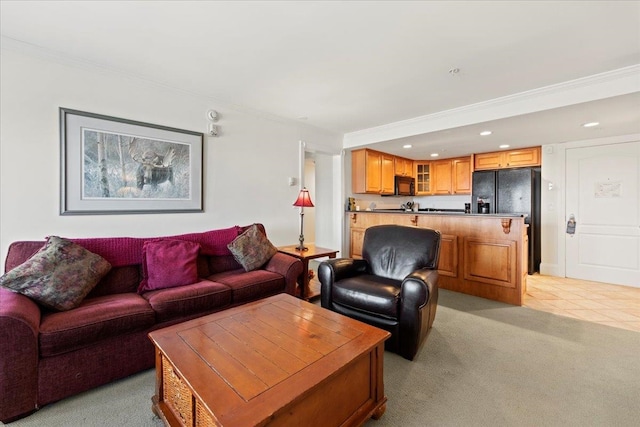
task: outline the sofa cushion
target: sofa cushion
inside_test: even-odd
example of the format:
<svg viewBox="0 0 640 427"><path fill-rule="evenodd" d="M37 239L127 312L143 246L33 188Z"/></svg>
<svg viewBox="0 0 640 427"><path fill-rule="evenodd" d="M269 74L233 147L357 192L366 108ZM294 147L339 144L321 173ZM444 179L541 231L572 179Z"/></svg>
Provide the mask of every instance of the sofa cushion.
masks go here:
<svg viewBox="0 0 640 427"><path fill-rule="evenodd" d="M158 323L181 317L190 316L194 314L214 311L231 303L231 289L225 285L207 280L203 280L193 284L174 288L169 288L145 292L142 296L147 300L155 312Z"/></svg>
<svg viewBox="0 0 640 427"><path fill-rule="evenodd" d="M186 285L198 282L198 274L197 261L200 244L188 241L168 239L158 239L145 242L143 248L143 261L142 265L143 277L137 292L142 293L146 291Z"/></svg>
<svg viewBox="0 0 640 427"><path fill-rule="evenodd" d="M233 271L228 271L214 274L208 277L209 280L215 281L223 284L232 289L232 303L235 304L251 301L282 292L285 290L285 280L283 276L279 274L265 270L254 270L249 272L240 269Z"/></svg>
<svg viewBox="0 0 640 427"><path fill-rule="evenodd" d="M261 232L255 224L233 240L228 246L229 249L234 256L238 263L242 265L245 271L252 271L264 265L277 251L274 245L267 239L266 235Z"/></svg>
<svg viewBox="0 0 640 427"><path fill-rule="evenodd" d="M155 322L155 313L145 299L134 293L110 295L84 300L76 309L68 311L44 313L40 325L40 357L46 357L53 356L81 348L103 339L146 329L152 326Z"/></svg>
<svg viewBox="0 0 640 427"><path fill-rule="evenodd" d="M132 292L136 292L140 284L141 278L141 265L129 265L131 266L114 267L108 272L85 298L93 298L106 295Z"/></svg>
<svg viewBox="0 0 640 427"><path fill-rule="evenodd" d="M111 268L111 264L99 255L95 254L75 243L57 236L50 236L44 246L29 259L4 275L0 279L0 285L29 297L44 306L56 310L64 311L77 307L84 298Z"/></svg>

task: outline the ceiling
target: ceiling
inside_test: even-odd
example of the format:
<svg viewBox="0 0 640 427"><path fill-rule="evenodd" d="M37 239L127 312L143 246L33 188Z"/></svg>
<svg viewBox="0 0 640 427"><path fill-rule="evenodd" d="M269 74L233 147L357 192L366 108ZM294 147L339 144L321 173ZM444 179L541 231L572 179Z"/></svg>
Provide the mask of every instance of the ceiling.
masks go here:
<svg viewBox="0 0 640 427"><path fill-rule="evenodd" d="M495 150L500 143L509 143L512 148L640 132L640 1L544 1L510 1L406 2L402 1L192 2L152 1L107 2L0 1L0 27L3 47L23 47L155 82L210 98L217 105L282 118L345 135L376 134L376 130L419 118L424 124L441 114L500 99L505 106L500 114L484 114L464 126L453 120L451 125L425 130L398 129L391 137L376 136L364 143L386 151L418 160L434 152L446 157ZM624 87L602 84L583 102L554 100L551 95L556 87L566 90L577 80L630 68L636 77ZM521 113L507 114L509 100L521 101L517 94L526 94L547 87L546 101ZM602 125L585 130L580 124L595 120ZM489 137L479 137L480 130L494 131ZM412 149L401 149L405 143L412 143Z"/></svg>

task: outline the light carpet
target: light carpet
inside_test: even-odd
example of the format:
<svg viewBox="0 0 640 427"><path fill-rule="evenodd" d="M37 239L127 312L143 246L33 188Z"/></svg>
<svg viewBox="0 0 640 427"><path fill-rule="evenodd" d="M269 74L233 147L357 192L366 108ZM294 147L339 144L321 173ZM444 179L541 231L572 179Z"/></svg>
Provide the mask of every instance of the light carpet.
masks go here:
<svg viewBox="0 0 640 427"><path fill-rule="evenodd" d="M381 419L368 421L365 427L415 426L638 426L640 422L640 333L609 327L521 307L517 307L467 295L443 290L440 294L439 306L433 328L427 341L413 362L385 351L385 389L388 399L386 412ZM10 424L14 427L68 426L158 426L162 424L152 413L150 399L154 392L155 373L150 370L47 406L30 416Z"/></svg>

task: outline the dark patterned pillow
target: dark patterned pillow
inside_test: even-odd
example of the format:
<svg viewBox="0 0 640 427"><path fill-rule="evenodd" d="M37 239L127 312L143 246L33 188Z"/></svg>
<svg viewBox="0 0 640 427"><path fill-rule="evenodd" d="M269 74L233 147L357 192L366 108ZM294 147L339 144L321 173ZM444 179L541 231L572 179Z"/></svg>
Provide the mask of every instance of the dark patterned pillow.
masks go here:
<svg viewBox="0 0 640 427"><path fill-rule="evenodd" d="M278 252L275 247L259 229L255 223L242 234L235 238L232 242L227 245L229 249L238 263L241 264L246 271L252 271L262 266L272 258Z"/></svg>
<svg viewBox="0 0 640 427"><path fill-rule="evenodd" d="M0 277L0 285L14 292L22 294L36 301L46 307L61 311L69 310L78 306L84 298L111 269L111 264L100 256L71 241L55 236L50 236L43 247L25 262Z"/></svg>

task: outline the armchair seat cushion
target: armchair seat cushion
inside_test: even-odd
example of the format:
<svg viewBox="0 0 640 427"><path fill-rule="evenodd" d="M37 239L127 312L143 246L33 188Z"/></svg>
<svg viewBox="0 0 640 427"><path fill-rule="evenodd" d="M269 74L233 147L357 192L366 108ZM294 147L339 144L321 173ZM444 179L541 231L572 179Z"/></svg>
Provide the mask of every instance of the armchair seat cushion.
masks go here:
<svg viewBox="0 0 640 427"><path fill-rule="evenodd" d="M366 274L345 279L335 283L332 292L333 302L352 309L370 314L395 320L398 318L399 295L401 287L401 282L397 280Z"/></svg>

